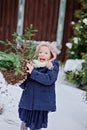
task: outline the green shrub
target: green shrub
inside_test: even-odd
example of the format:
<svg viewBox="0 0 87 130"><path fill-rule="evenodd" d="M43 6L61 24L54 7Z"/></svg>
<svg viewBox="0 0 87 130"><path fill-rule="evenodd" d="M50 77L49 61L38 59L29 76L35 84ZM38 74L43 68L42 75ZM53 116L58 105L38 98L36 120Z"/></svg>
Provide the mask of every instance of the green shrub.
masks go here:
<svg viewBox="0 0 87 130"><path fill-rule="evenodd" d="M14 39L12 43L9 41L0 41L0 44L2 44L6 46L7 46L8 49L3 52L4 51L0 51L0 70L4 71L6 70L13 69L14 71L15 76L16 75L25 73L24 72L24 68L26 63L27 62L31 61L34 57L35 47L36 47L34 43L33 45L33 41L31 39L33 35L34 37L35 33L36 32L38 31L33 29L33 25L30 25L30 27L26 29L23 35L21 37L18 33L14 33L13 35Z"/></svg>
<svg viewBox="0 0 87 130"><path fill-rule="evenodd" d="M2 52L0 50L0 70L5 71L3 70L8 70L12 68L14 69L15 73L15 75L18 75L20 72L22 75L21 68L21 63L19 55L14 54L16 53L12 53L6 54L8 53Z"/></svg>

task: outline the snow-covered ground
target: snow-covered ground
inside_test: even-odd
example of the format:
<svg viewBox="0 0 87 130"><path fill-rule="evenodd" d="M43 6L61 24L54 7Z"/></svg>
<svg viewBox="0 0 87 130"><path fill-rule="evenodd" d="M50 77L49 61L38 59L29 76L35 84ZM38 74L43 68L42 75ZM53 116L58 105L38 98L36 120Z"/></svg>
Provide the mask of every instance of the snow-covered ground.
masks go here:
<svg viewBox="0 0 87 130"><path fill-rule="evenodd" d="M56 83L56 93L57 107L57 111L53 113L49 113L49 119L48 126L47 130L87 130L87 104L84 100L85 94L85 92L76 88L64 80L64 73L62 68L60 68L58 79ZM21 121L19 120L18 113L18 104L21 94L22 91L21 88L18 87L18 84L13 86L12 85L8 85L4 79L1 73L0 74L0 106L4 105L4 110L2 114L0 114L0 130L20 130L20 125Z"/></svg>

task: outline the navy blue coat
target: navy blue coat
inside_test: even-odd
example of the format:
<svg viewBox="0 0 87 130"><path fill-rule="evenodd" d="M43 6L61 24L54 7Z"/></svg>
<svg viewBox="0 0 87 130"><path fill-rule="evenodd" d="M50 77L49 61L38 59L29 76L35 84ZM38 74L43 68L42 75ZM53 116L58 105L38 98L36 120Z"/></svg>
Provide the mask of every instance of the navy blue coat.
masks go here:
<svg viewBox="0 0 87 130"><path fill-rule="evenodd" d="M41 68L33 69L32 73L27 75L27 79L19 86L23 89L23 92L19 103L19 107L22 108L29 110L38 110L55 111L56 109L56 101L55 86L55 82L57 79L59 67L58 62L58 60L54 60L53 63L54 68L51 70L50 70L45 67Z"/></svg>

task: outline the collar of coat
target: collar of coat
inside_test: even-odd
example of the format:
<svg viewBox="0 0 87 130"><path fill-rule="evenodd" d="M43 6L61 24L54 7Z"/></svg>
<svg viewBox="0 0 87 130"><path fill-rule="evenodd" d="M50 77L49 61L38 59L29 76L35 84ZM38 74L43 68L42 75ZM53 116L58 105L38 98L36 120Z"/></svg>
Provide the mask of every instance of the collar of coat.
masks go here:
<svg viewBox="0 0 87 130"><path fill-rule="evenodd" d="M32 62L35 68L46 67L47 63L48 62L41 62L37 60L33 60Z"/></svg>

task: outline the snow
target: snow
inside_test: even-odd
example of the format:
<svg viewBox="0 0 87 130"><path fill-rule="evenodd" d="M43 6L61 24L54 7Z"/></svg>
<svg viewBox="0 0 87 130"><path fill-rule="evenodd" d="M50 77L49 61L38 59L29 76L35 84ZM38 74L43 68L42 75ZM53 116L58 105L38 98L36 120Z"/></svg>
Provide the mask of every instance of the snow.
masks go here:
<svg viewBox="0 0 87 130"><path fill-rule="evenodd" d="M82 63L86 62L85 61L81 59L68 59L65 64L64 69L65 72L70 71L76 72L77 71L81 71L82 67Z"/></svg>
<svg viewBox="0 0 87 130"><path fill-rule="evenodd" d="M52 113L49 113L48 127L47 130L83 130L87 130L87 105L84 99L85 96L85 92L76 88L75 87L64 80L64 72L63 68L60 68L59 73L58 80L57 78L56 85L56 93L57 107L57 111ZM21 122L18 116L18 105L22 91L21 87L20 89L18 85L19 84L13 85L7 84L3 77L3 76L0 72L0 106L4 106L4 110L2 114L0 114L0 130L19 130L20 128L20 124ZM43 128L42 130L44 130Z"/></svg>
<svg viewBox="0 0 87 130"><path fill-rule="evenodd" d="M86 26L87 24L87 18L84 18L83 20L83 24L84 22Z"/></svg>

